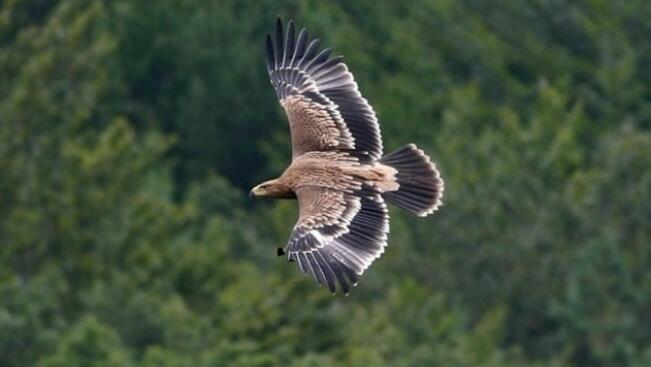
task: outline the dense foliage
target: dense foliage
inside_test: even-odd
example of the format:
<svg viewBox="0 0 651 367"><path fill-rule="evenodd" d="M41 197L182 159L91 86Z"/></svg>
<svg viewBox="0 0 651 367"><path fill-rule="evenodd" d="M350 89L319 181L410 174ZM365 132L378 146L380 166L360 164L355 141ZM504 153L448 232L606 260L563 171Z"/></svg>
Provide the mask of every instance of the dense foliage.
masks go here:
<svg viewBox="0 0 651 367"><path fill-rule="evenodd" d="M168 366L651 366L651 7L647 1L506 0L495 2L445 0L385 1L318 1L158 0L6 0L0 3L0 366ZM387 151L413 141L433 155L446 179L445 207L433 217L420 220L394 208L390 246L349 297L331 296L274 253L285 241L296 217L295 202L250 202L245 196L250 185L278 174L290 159L287 124L265 74L262 41L277 15L292 17L343 55L381 120Z"/></svg>

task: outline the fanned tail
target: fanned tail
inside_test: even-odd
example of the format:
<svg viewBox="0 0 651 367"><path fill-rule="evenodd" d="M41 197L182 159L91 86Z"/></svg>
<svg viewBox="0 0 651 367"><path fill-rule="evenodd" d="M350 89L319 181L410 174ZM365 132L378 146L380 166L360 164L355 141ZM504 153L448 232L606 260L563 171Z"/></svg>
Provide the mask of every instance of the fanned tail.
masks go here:
<svg viewBox="0 0 651 367"><path fill-rule="evenodd" d="M424 217L432 213L442 205L441 201L444 189L444 182L435 165L425 153L413 144L409 144L381 158L379 162L394 168L398 171L395 178L399 186L399 190L383 192L383 197L388 201L418 216Z"/></svg>

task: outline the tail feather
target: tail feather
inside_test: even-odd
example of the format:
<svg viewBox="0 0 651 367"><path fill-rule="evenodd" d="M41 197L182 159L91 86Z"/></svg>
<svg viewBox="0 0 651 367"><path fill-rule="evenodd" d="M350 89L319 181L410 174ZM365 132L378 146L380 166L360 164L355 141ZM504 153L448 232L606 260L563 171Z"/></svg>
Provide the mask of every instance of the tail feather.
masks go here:
<svg viewBox="0 0 651 367"><path fill-rule="evenodd" d="M423 217L432 213L442 205L441 201L444 189L444 182L435 165L425 153L413 144L409 144L381 158L379 162L394 168L398 171L394 177L399 185L398 190L385 192L382 196L390 202L416 215Z"/></svg>

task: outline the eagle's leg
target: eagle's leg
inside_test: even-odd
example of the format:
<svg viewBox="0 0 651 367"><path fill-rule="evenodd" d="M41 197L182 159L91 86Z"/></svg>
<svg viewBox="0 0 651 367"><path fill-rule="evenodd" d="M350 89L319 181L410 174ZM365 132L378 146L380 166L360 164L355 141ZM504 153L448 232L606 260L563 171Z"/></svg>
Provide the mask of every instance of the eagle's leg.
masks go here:
<svg viewBox="0 0 651 367"><path fill-rule="evenodd" d="M277 250L277 256L282 256L286 255L286 247L284 248L282 247L278 247ZM288 258L289 263L290 262L294 262L295 260L292 258Z"/></svg>

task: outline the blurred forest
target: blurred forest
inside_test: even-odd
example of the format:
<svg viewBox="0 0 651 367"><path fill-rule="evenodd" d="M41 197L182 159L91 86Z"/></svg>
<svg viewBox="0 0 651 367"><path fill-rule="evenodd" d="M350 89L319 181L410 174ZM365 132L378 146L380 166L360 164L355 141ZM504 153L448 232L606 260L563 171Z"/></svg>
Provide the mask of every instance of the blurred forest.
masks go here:
<svg viewBox="0 0 651 367"><path fill-rule="evenodd" d="M209 0L0 0L0 367L170 366L651 366L651 17L650 1L558 0L268 1ZM430 152L447 181L443 209L433 216L422 220L393 207L390 246L348 297L331 295L274 253L286 240L297 215L293 201L251 201L245 196L252 184L277 176L290 160L289 128L266 75L263 42L277 15L292 19L345 57L364 94L379 113L387 152L412 141Z"/></svg>

